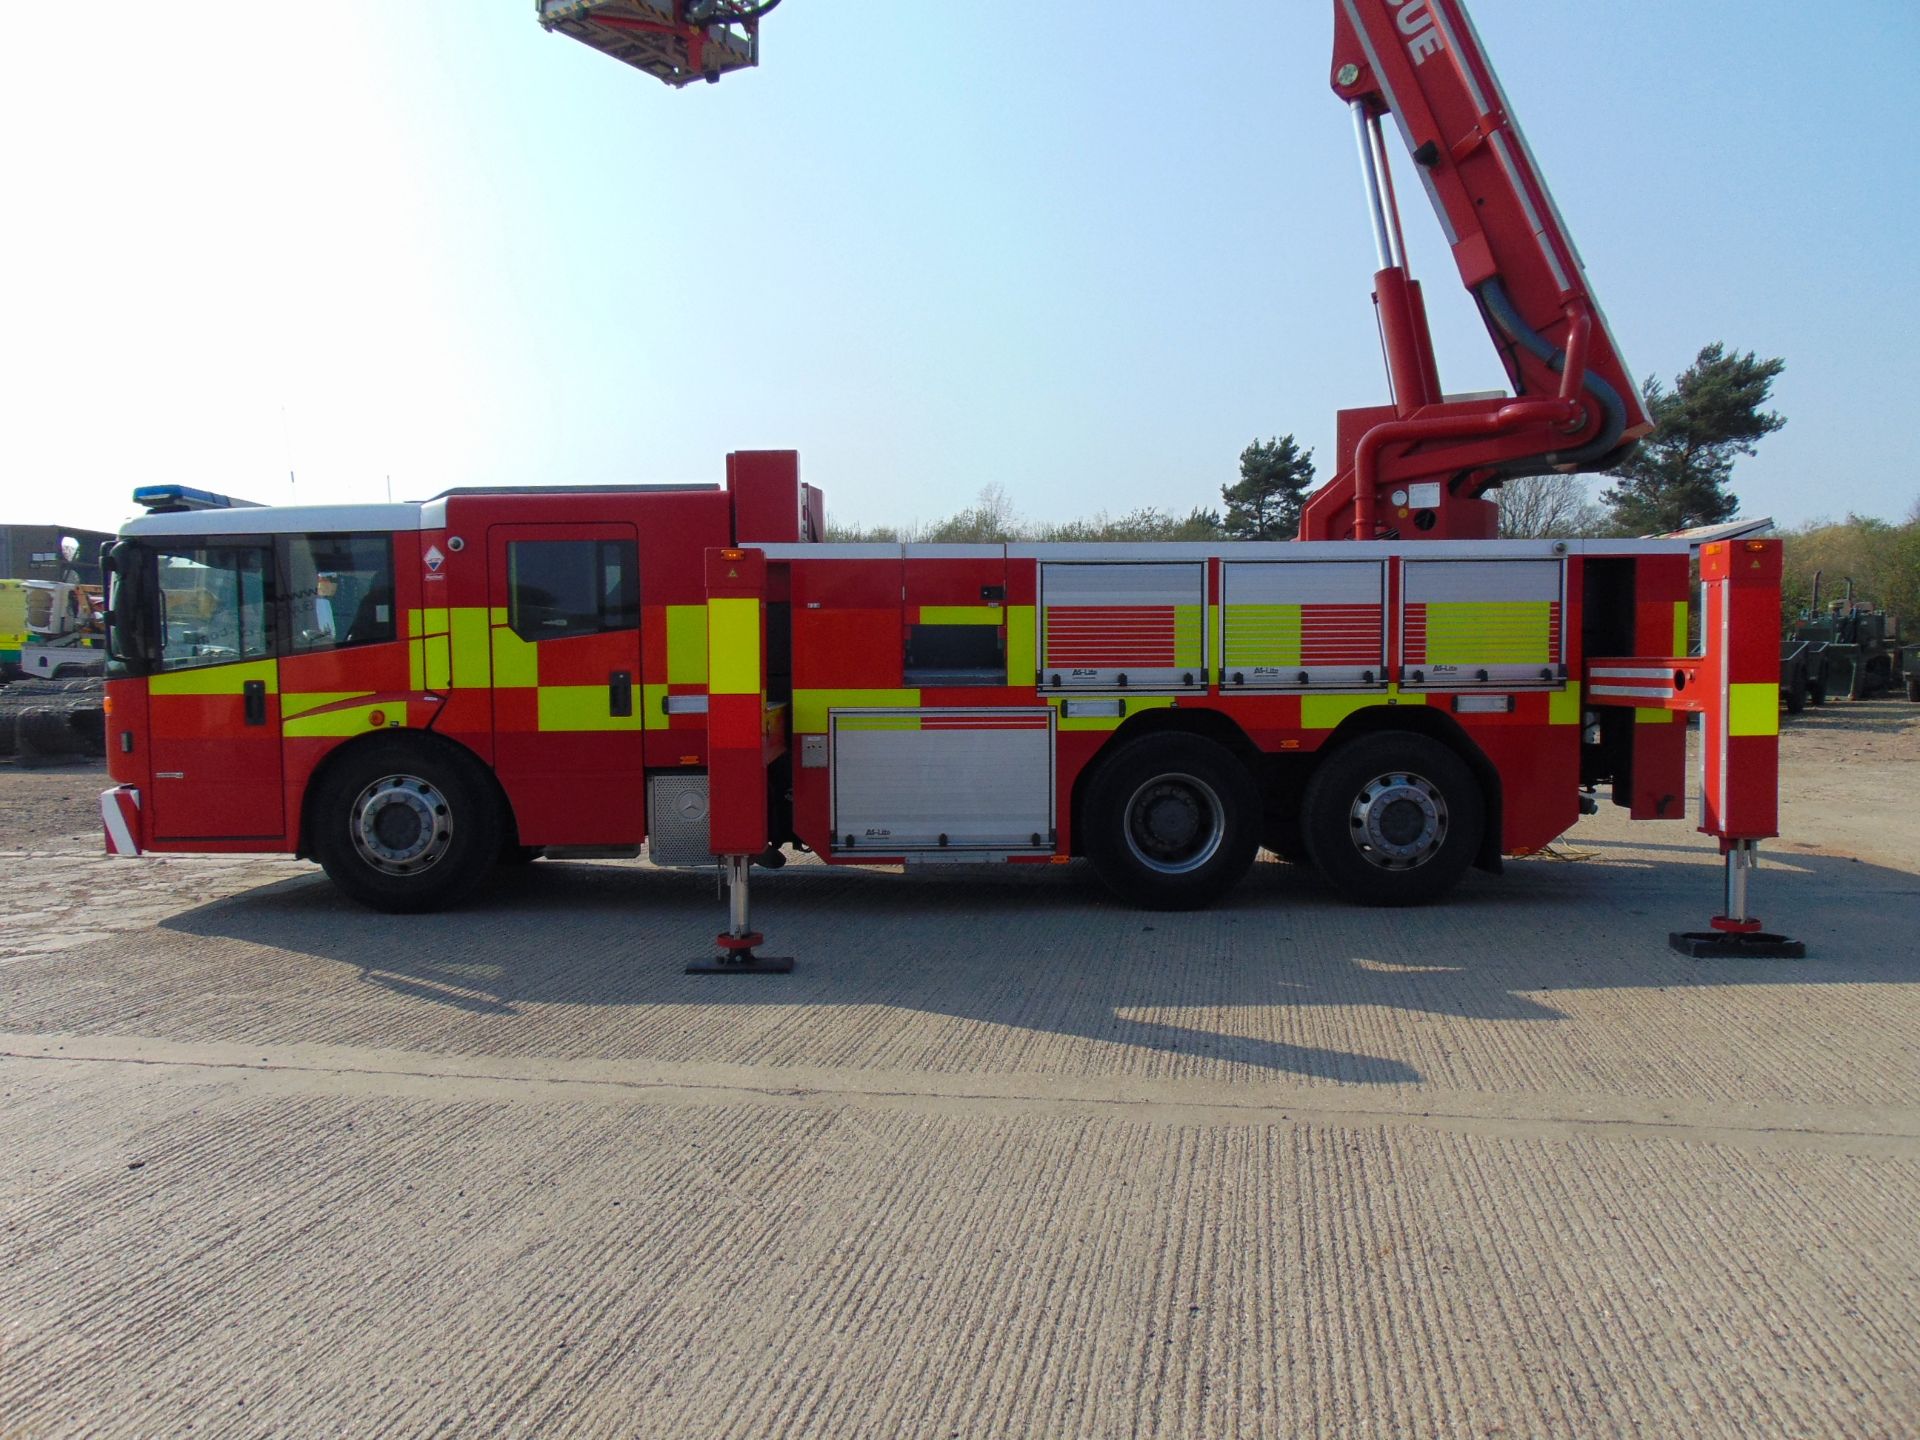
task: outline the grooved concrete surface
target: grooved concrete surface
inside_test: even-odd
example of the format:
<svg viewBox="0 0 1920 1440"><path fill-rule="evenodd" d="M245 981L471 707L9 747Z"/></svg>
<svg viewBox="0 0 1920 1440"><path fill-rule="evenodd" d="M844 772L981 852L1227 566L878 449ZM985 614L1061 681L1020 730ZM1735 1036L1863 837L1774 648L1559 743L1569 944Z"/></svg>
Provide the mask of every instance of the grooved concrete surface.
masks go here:
<svg viewBox="0 0 1920 1440"><path fill-rule="evenodd" d="M1808 962L1690 963L1663 945L1716 906L1717 857L1689 827L1585 822L1566 847L1590 858L1519 862L1437 910L1383 914L1338 906L1301 871L1267 862L1225 907L1195 916L1150 916L1110 905L1081 871L894 874L795 866L758 884L759 920L802 961L796 976L711 979L678 973L722 918L711 882L627 864L536 864L455 917L392 919L353 910L308 867L274 859L99 860L83 810L97 772L0 773L0 818L32 808L31 849L0 836L10 880L0 901L0 1436L367 1434L730 1436L1909 1436L1920 1431L1920 815L1920 713L1889 701L1815 715L1787 732L1788 833L1755 886L1761 913L1813 943Z"/></svg>

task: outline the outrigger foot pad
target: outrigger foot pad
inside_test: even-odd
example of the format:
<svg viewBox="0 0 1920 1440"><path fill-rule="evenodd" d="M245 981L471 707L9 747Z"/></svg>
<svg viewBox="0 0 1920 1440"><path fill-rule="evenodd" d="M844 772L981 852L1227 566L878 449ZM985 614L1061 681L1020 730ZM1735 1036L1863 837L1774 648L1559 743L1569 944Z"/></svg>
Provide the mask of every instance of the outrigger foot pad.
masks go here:
<svg viewBox="0 0 1920 1440"><path fill-rule="evenodd" d="M1694 959L1802 959L1806 957L1806 943L1768 932L1728 932L1715 930L1707 932L1672 932L1669 937L1671 948Z"/></svg>
<svg viewBox="0 0 1920 1440"><path fill-rule="evenodd" d="M792 957L760 956L755 954L755 947L764 942L764 937L757 933L736 934L728 933L716 937L716 947L720 953L712 957L691 962L686 967L685 974L791 974L795 963Z"/></svg>
<svg viewBox="0 0 1920 1440"><path fill-rule="evenodd" d="M794 957L758 956L749 951L706 958L688 963L685 968L686 974L788 974L794 970Z"/></svg>

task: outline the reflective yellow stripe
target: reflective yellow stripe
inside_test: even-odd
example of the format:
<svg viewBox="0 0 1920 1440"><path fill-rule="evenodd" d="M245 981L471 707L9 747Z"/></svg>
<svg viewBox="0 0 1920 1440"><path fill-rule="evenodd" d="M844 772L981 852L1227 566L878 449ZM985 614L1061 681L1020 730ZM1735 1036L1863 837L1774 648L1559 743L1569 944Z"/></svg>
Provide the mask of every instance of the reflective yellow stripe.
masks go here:
<svg viewBox="0 0 1920 1440"><path fill-rule="evenodd" d="M1426 660L1429 665L1514 664L1545 664L1551 659L1551 605L1544 602L1438 602L1426 604Z"/></svg>
<svg viewBox="0 0 1920 1440"><path fill-rule="evenodd" d="M921 692L917 689L803 689L793 692L793 724L795 733L824 733L827 728L828 710L848 708L909 708L919 706Z"/></svg>
<svg viewBox="0 0 1920 1440"><path fill-rule="evenodd" d="M278 692L277 661L268 659L236 663L212 665L156 674L149 680L149 693L156 696L204 696L241 695L247 682L262 681L268 694Z"/></svg>
<svg viewBox="0 0 1920 1440"><path fill-rule="evenodd" d="M1635 724L1669 724L1682 717L1680 712L1674 712L1663 709L1646 707L1636 707L1634 711Z"/></svg>
<svg viewBox="0 0 1920 1440"><path fill-rule="evenodd" d="M760 642L760 601L752 598L716 597L708 605L710 690L714 694L759 694L761 683Z"/></svg>
<svg viewBox="0 0 1920 1440"><path fill-rule="evenodd" d="M283 723L283 733L286 738L309 738L351 736L375 728L372 723L373 713L380 712L383 726L390 728L404 728L407 723L407 706L402 701L373 705L351 706L302 715Z"/></svg>
<svg viewBox="0 0 1920 1440"><path fill-rule="evenodd" d="M708 675L708 618L706 605L670 605L665 608L667 644L667 680L670 685L705 685Z"/></svg>
<svg viewBox="0 0 1920 1440"><path fill-rule="evenodd" d="M1037 670L1035 651L1036 631L1035 606L1009 606L1005 611L1007 628L1006 651L1007 676L1009 685L1025 686L1033 683Z"/></svg>
<svg viewBox="0 0 1920 1440"><path fill-rule="evenodd" d="M493 684L500 688L532 688L538 684L538 653L535 644L524 640L503 624L493 626L490 633Z"/></svg>
<svg viewBox="0 0 1920 1440"><path fill-rule="evenodd" d="M452 674L450 641L448 636L444 633L426 636L422 641L423 651L424 688L431 690L445 689L451 685Z"/></svg>
<svg viewBox="0 0 1920 1440"><path fill-rule="evenodd" d="M666 714L664 703L669 691L668 686L663 684L642 683L641 688L642 728L658 730L669 728L669 719Z"/></svg>
<svg viewBox="0 0 1920 1440"><path fill-rule="evenodd" d="M1298 604L1241 604L1225 607L1225 627L1224 663L1229 666L1294 666L1300 664L1302 651L1302 607Z"/></svg>
<svg viewBox="0 0 1920 1440"><path fill-rule="evenodd" d="M1175 621L1175 639L1174 662L1175 667L1200 667L1204 650L1204 607L1197 605L1175 605L1174 609Z"/></svg>
<svg viewBox="0 0 1920 1440"><path fill-rule="evenodd" d="M457 687L486 688L491 684L488 613L484 607L462 607L450 611L451 647L451 683Z"/></svg>
<svg viewBox="0 0 1920 1440"><path fill-rule="evenodd" d="M1421 705L1427 703L1424 694L1402 694L1396 686L1390 686L1384 695L1305 695L1301 699L1302 728L1310 730L1335 728L1348 717L1364 709L1387 705L1391 700L1403 704Z"/></svg>
<svg viewBox="0 0 1920 1440"><path fill-rule="evenodd" d="M1779 732L1779 690L1777 684L1733 684L1729 688L1728 732L1730 736L1776 736Z"/></svg>
<svg viewBox="0 0 1920 1440"><path fill-rule="evenodd" d="M582 686L542 686L537 691L538 727L541 732L637 731L643 728L641 715L615 716L610 713L610 694L607 685Z"/></svg>
<svg viewBox="0 0 1920 1440"><path fill-rule="evenodd" d="M1007 613L999 606L984 605L980 606L921 606L919 612L919 623L927 625L1001 625Z"/></svg>
<svg viewBox="0 0 1920 1440"><path fill-rule="evenodd" d="M448 609L435 607L409 611L408 630L411 638L409 661L411 686L415 690L448 688L452 682L451 648L448 636L450 616Z"/></svg>
<svg viewBox="0 0 1920 1440"><path fill-rule="evenodd" d="M1688 656L1690 650L1689 615L1689 605L1687 601L1676 601L1674 605L1674 637L1671 655L1676 658Z"/></svg>
<svg viewBox="0 0 1920 1440"><path fill-rule="evenodd" d="M282 719L289 719L323 707L354 699L374 692L368 691L350 692L313 692L284 694L282 698Z"/></svg>
<svg viewBox="0 0 1920 1440"><path fill-rule="evenodd" d="M1579 684L1569 682L1564 690L1552 693L1549 698L1549 723L1553 725L1565 725L1578 724L1582 717L1581 691Z"/></svg>

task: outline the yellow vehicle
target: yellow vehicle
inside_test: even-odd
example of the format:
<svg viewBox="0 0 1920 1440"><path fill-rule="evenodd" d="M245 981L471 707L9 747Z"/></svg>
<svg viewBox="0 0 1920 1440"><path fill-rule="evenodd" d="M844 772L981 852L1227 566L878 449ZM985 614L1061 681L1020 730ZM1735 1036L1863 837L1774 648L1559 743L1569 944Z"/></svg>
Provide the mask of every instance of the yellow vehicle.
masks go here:
<svg viewBox="0 0 1920 1440"><path fill-rule="evenodd" d="M10 680L26 677L64 679L101 674L103 665L103 603L99 586L36 580L0 579L0 677Z"/></svg>

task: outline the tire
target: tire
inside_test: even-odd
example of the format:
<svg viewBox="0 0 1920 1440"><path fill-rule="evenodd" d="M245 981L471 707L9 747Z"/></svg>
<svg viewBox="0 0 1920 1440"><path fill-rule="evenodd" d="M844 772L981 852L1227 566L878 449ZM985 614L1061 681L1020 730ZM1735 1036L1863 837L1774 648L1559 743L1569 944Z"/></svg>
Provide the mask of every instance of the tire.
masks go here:
<svg viewBox="0 0 1920 1440"><path fill-rule="evenodd" d="M1144 908L1160 910L1197 909L1213 903L1242 879L1255 859L1260 802L1256 782L1230 751L1210 739L1186 734L1153 734L1128 742L1103 760L1092 778L1082 807L1083 849L1105 884L1119 897Z"/></svg>
<svg viewBox="0 0 1920 1440"><path fill-rule="evenodd" d="M69 706L68 723L79 749L89 757L100 758L106 755L105 709L97 703L80 702Z"/></svg>
<svg viewBox="0 0 1920 1440"><path fill-rule="evenodd" d="M1824 683L1816 680L1808 682L1807 693L1809 702L1815 706L1823 706L1826 702L1826 693Z"/></svg>
<svg viewBox="0 0 1920 1440"><path fill-rule="evenodd" d="M16 749L17 711L10 708L0 708L0 757L9 757L14 756Z"/></svg>
<svg viewBox="0 0 1920 1440"><path fill-rule="evenodd" d="M1485 825L1485 802L1479 784L1461 757L1436 739L1408 732L1381 732L1341 745L1319 765L1308 785L1303 804L1303 835L1314 865L1337 892L1355 903L1376 906L1401 906L1428 903L1441 897L1460 880L1477 855Z"/></svg>
<svg viewBox="0 0 1920 1440"><path fill-rule="evenodd" d="M311 850L335 885L356 902L389 913L417 913L449 907L470 895L491 871L501 850L503 827L500 801L486 772L474 761L445 746L400 737L381 738L356 747L323 775L311 798Z"/></svg>
<svg viewBox="0 0 1920 1440"><path fill-rule="evenodd" d="M1909 702L1920 703L1920 668L1908 673L1906 677L1906 695Z"/></svg>
<svg viewBox="0 0 1920 1440"><path fill-rule="evenodd" d="M18 753L24 758L49 760L75 755L81 748L80 738L70 728L66 712L60 707L42 704L25 707L18 712L16 727L16 744Z"/></svg>
<svg viewBox="0 0 1920 1440"><path fill-rule="evenodd" d="M1791 714L1799 714L1804 711L1808 698L1808 687L1804 672L1796 672L1786 688L1784 697L1786 710Z"/></svg>

